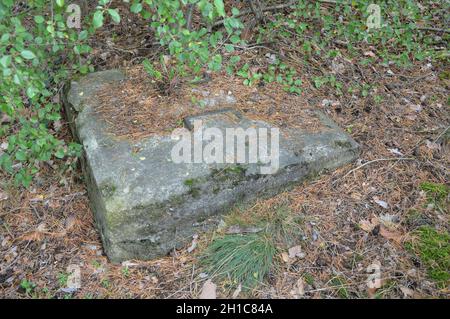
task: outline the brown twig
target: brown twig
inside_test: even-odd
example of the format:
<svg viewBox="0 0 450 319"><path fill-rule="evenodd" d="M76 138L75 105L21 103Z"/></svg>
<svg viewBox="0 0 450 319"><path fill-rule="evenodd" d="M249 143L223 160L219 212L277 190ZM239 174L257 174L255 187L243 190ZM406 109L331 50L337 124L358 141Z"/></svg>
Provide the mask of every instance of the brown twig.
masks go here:
<svg viewBox="0 0 450 319"><path fill-rule="evenodd" d="M418 30L426 31L437 32L450 33L450 29L435 28L431 27L417 27Z"/></svg>
<svg viewBox="0 0 450 319"><path fill-rule="evenodd" d="M401 161L416 160L415 158L407 157L401 157L399 158L382 158L369 161L351 170L344 175L341 179L345 178L345 177L354 172L370 164L383 161ZM333 184L338 181L337 179Z"/></svg>
<svg viewBox="0 0 450 319"><path fill-rule="evenodd" d="M264 8L260 8L260 12L275 11L284 9L294 5L295 1L291 1L285 4L276 5ZM253 12L253 10L251 9L249 10L244 10L234 17L237 18ZM216 21L213 25L214 28L223 24L225 20L224 19Z"/></svg>

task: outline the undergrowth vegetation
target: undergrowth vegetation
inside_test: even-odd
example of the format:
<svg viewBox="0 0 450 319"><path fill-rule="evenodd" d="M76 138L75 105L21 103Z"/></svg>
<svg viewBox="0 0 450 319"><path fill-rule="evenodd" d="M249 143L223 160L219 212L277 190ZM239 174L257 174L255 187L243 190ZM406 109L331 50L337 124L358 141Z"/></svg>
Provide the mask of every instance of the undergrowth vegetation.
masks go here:
<svg viewBox="0 0 450 319"><path fill-rule="evenodd" d="M450 235L447 230L438 230L429 225L422 225L413 231L413 239L405 244L406 248L412 253L418 256L427 270L428 276L439 284L442 288L446 286L450 280ZM435 209L444 214L449 214L448 208L449 192L449 188L447 185L428 182L424 182L419 186L426 194L427 201L429 207Z"/></svg>
<svg viewBox="0 0 450 319"><path fill-rule="evenodd" d="M254 288L263 281L271 269L274 256L276 252L276 247L269 234L263 233L264 234L236 235L227 235L215 239L208 248L203 262L209 275L213 278L218 277L222 279L230 286L235 287L241 284L244 289Z"/></svg>
<svg viewBox="0 0 450 319"><path fill-rule="evenodd" d="M226 225L238 228L238 234L219 234L212 242L205 252L201 262L210 277L223 279L228 287L235 288L240 285L246 290L254 288L266 280L270 272L276 270L278 261L274 257L277 252L285 251L289 248L299 243L302 233L302 219L297 216L286 206L281 206L266 212L245 211L236 208L232 214L226 217Z"/></svg>
<svg viewBox="0 0 450 319"><path fill-rule="evenodd" d="M450 280L450 234L446 231L439 231L429 226L423 226L414 232L415 238L406 244L406 248L420 257L420 259L427 270L429 277L434 280L443 288L447 285Z"/></svg>
<svg viewBox="0 0 450 319"><path fill-rule="evenodd" d="M343 83L320 67L321 60L337 57L341 53L331 48L336 44L346 47L349 57L360 57L360 65L375 63L374 55L381 57L384 63L394 62L403 66L428 58L448 60L448 50L443 45L448 38L447 31L441 36L430 36L428 32L449 7L447 1L440 6L431 1L426 6L411 0L394 1L390 0L377 2L378 9L374 9L370 1L311 1L303 0L278 3L271 1L243 12L221 0L172 0L168 1L134 0L129 2L128 10L146 19L160 46L165 49L157 59L143 61L145 69L165 94L172 94L178 83L186 78L195 81L201 78L205 71L218 71L222 68L241 77L246 85L277 82L293 94L301 94L303 82L297 70L297 66L310 65L319 70L313 81L317 88L328 84L338 95L345 91L367 95L374 89L374 83ZM94 69L89 60L89 37L107 22L120 23L120 10L111 7L111 0L99 0L97 7L81 14L67 1L38 0L23 2L4 0L0 4L0 70L2 74L0 102L1 120L0 137L6 138L2 145L0 157L0 167L15 177L15 185L29 186L33 177L44 163L57 159L72 158L80 154L80 146L75 143L66 144L58 135L61 118L61 106L58 95L64 82L73 74L90 72ZM277 43L288 42L290 52L278 52L272 49L267 66L256 68L240 61L239 51L254 46L272 46ZM241 18L252 11L259 19L253 29L245 30ZM256 33L256 42L250 45L246 39L249 32ZM294 59L292 52L301 53L303 60ZM270 19L263 17L265 11L274 12Z"/></svg>

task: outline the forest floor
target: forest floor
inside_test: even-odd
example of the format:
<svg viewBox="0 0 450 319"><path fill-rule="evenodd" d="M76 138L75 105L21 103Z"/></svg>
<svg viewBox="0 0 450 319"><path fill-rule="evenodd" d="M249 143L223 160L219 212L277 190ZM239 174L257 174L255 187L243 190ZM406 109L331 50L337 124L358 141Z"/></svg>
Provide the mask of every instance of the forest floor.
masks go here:
<svg viewBox="0 0 450 319"><path fill-rule="evenodd" d="M448 278L449 252L448 168L450 163L449 143L448 62L421 61L404 68L392 64L374 63L364 66L351 58L330 58L320 61L319 66L295 65L303 82L299 106L307 105L325 112L354 138L361 145L361 155L356 162L323 175L269 199L261 200L239 213L245 216L263 215L282 209L301 219L301 255L286 257L288 247L279 250L275 256L277 266L272 268L267 279L255 288L240 293L222 281L216 281L218 297L293 298L450 298ZM205 280L197 260L216 234L199 234L197 247L189 253L187 248L172 252L169 256L148 262L132 261L119 265L110 264L102 251L102 246L93 218L80 168L71 169L69 161L63 167L50 163L38 174L29 190L0 187L0 296L22 298L198 298ZM98 70L137 65L145 57L150 59L158 53L150 38L145 38L147 27L125 17L121 25L111 26L99 33L92 56ZM313 81L318 67L344 82L358 81L377 84L369 94L336 93L335 89L326 85L317 88ZM262 47L251 47L238 51L244 61L251 61L257 67L274 49ZM67 268L72 265L81 269L81 287L75 291L64 290L68 279ZM373 288L367 283L374 268L379 269L381 284ZM59 135L69 141L73 139L67 123L61 123ZM364 48L366 55L377 61L376 50ZM436 280L433 270L439 270L445 274ZM263 93L265 86L255 86L253 90ZM346 51L336 43L335 51ZM221 81L219 75L212 74L213 79ZM110 36L116 34L117 42Z"/></svg>

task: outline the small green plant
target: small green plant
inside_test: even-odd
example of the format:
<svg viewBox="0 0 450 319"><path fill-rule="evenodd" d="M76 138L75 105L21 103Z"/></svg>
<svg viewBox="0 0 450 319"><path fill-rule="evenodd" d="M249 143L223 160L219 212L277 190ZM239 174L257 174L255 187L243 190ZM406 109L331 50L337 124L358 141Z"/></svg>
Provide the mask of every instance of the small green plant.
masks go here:
<svg viewBox="0 0 450 319"><path fill-rule="evenodd" d="M416 238L406 243L406 248L411 252L419 256L424 265L427 269L428 274L430 278L437 282L439 286L444 287L447 285L450 279L450 234L446 231L438 231L432 227L428 226L423 226L414 232Z"/></svg>
<svg viewBox="0 0 450 319"><path fill-rule="evenodd" d="M101 268L102 266L102 265L99 261L95 260L94 259L91 263L94 268L97 269Z"/></svg>
<svg viewBox="0 0 450 319"><path fill-rule="evenodd" d="M278 59L275 59L275 61L262 71L258 71L254 72L250 70L250 66L247 62L239 69L235 72L238 76L244 79L243 84L249 86L255 85L261 81L264 83L269 83L276 82L282 85L284 90L291 93L300 94L302 90L301 89L302 82L300 78L299 78L295 69L282 62Z"/></svg>
<svg viewBox="0 0 450 319"><path fill-rule="evenodd" d="M129 277L130 273L128 266L124 266L126 267L122 267L121 272L124 277Z"/></svg>
<svg viewBox="0 0 450 319"><path fill-rule="evenodd" d="M340 298L344 299L348 299L350 296L348 291L346 287L346 284L345 279L339 276L338 276L331 278L330 284L337 289L337 293Z"/></svg>
<svg viewBox="0 0 450 319"><path fill-rule="evenodd" d="M194 198L199 196L200 194L199 180L197 179L186 179L183 184L189 187L189 194L194 197Z"/></svg>
<svg viewBox="0 0 450 319"><path fill-rule="evenodd" d="M227 278L231 286L236 286L241 283L244 288L253 288L265 279L271 268L276 250L274 243L266 234L251 234L249 235L226 235L222 237L216 238L208 248L202 262L205 265L208 272L212 277Z"/></svg>
<svg viewBox="0 0 450 319"><path fill-rule="evenodd" d="M285 206L280 206L270 211L269 215L265 219L267 224L268 230L279 244L288 247L298 245L300 239L303 232L302 229L303 222L302 218L298 215L293 213L289 207Z"/></svg>
<svg viewBox="0 0 450 319"><path fill-rule="evenodd" d="M303 274L303 277L305 281L308 285L313 285L314 283L314 279L313 275L307 272Z"/></svg>
<svg viewBox="0 0 450 319"><path fill-rule="evenodd" d="M313 84L317 89L326 86L333 87L338 95L342 94L344 85L341 81L331 79L328 72L317 64L329 64L332 59L341 56L354 60L359 65L368 67L380 61L384 63L394 61L397 65L402 67L410 65L416 61L422 61L426 58L436 58L448 56L448 52L437 50L432 38L420 26L425 24L431 26L435 24L432 17L437 15L439 10L446 11L441 7L435 7L421 4L408 0L383 0L376 3L380 8L381 18L380 25L375 28L369 28L367 22L371 11L367 9L372 3L366 0L356 0L350 1L342 0L334 1L333 6L327 7L324 15L324 5L319 1L298 0L294 3L289 13L282 13L274 14L271 21L260 27L256 38L257 43L278 42L286 44L297 54L295 59L290 59L288 55L283 58L285 63L302 64L320 72L313 79ZM361 83L361 97L367 97L371 92L370 83ZM351 87L356 82L345 83L349 92L355 90ZM336 50L336 43L346 46L345 50ZM443 38L448 39L448 35L444 34ZM443 5L448 9L448 4Z"/></svg>
<svg viewBox="0 0 450 319"><path fill-rule="evenodd" d="M102 287L104 287L106 289L110 288L111 284L108 278L103 278L100 283Z"/></svg>
<svg viewBox="0 0 450 319"><path fill-rule="evenodd" d="M286 250L294 245L298 245L301 238L303 221L300 215L294 214L288 206L284 205L261 211L257 209L245 209L245 207L237 207L232 213L225 217L225 225L239 226L243 229L250 229L257 232L241 235L225 235L215 239L206 250L202 263L208 273L223 279L227 279L231 287L240 284L248 288L254 288L257 284L261 283L270 270L277 269L277 262L274 256L278 250Z"/></svg>
<svg viewBox="0 0 450 319"><path fill-rule="evenodd" d="M394 280L389 279L385 281L379 289L377 289L373 297L374 299L378 299L389 298L389 295L398 288L398 285L396 281Z"/></svg>
<svg viewBox="0 0 450 319"><path fill-rule="evenodd" d="M36 287L36 285L32 282L26 279L23 279L20 284L20 287L24 290L27 295L31 295L34 291Z"/></svg>
<svg viewBox="0 0 450 319"><path fill-rule="evenodd" d="M64 272L62 272L58 274L58 282L61 287L65 287L67 285L68 277L69 279L69 274Z"/></svg>

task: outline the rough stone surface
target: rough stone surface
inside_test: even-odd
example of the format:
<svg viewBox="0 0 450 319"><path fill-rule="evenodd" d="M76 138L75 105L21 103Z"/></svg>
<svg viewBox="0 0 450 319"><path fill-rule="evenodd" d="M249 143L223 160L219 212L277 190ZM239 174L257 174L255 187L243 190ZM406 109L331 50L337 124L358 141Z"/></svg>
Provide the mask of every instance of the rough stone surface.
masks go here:
<svg viewBox="0 0 450 319"><path fill-rule="evenodd" d="M279 169L275 175L259 175L258 164L176 164L171 161L171 150L177 142L169 136L153 136L136 142L119 139L107 133L106 122L93 113L97 104L96 93L103 84L122 80L124 76L120 71L112 70L92 74L71 83L67 86L64 96L64 102L72 130L84 147L84 155L82 163L92 207L106 252L112 263L130 259L150 259L166 254L172 249L185 244L191 240L193 234L200 232L216 224L222 214L235 204L248 202L262 196L271 196L290 185L300 182L323 171L335 168L354 160L358 155L358 145L328 118L320 112L315 113L323 124L323 129L313 133L297 128L281 129ZM237 111L223 110L185 119L185 126L190 129L194 119L203 119L203 126L228 127L272 127L267 123L248 119Z"/></svg>

